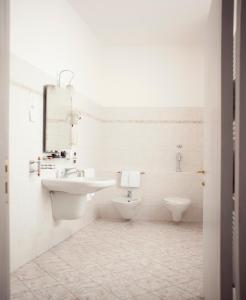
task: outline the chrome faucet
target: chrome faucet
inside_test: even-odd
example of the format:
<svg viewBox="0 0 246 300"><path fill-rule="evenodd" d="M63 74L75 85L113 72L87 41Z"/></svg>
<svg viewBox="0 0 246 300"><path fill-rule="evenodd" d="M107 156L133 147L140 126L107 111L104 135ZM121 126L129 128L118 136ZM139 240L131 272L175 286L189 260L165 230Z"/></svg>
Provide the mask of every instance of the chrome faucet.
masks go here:
<svg viewBox="0 0 246 300"><path fill-rule="evenodd" d="M65 168L64 171L64 177L68 177L70 175L75 174L79 174L79 170L78 169L74 167L69 167L71 168Z"/></svg>
<svg viewBox="0 0 246 300"><path fill-rule="evenodd" d="M83 177L85 176L84 171L84 170L77 169L76 167L69 167L71 168L66 168L65 167L64 172L62 176L66 178L67 177L68 177L73 174L77 174L77 177Z"/></svg>
<svg viewBox="0 0 246 300"><path fill-rule="evenodd" d="M131 193L133 192L129 190L127 193L127 197L130 198L132 198L133 193Z"/></svg>

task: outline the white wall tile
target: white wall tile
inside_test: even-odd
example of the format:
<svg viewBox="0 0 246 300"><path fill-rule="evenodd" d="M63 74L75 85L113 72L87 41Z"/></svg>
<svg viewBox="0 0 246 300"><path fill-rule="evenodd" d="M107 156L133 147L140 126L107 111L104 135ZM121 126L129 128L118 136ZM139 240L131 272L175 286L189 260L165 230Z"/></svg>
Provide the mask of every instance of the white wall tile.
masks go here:
<svg viewBox="0 0 246 300"><path fill-rule="evenodd" d="M195 173L203 168L203 126L202 122L203 116L202 108L152 108L148 109L140 108L103 108L104 118L119 120L132 120L136 119L147 120L158 120L162 119L171 120L187 120L191 123L134 123L130 122L122 123L104 123L102 126L103 143L101 148L103 153L104 161L101 172L104 176L117 178L119 183L119 175L116 176L116 172L126 168L131 168L146 172L142 177L142 182L138 192L142 199L141 208L138 217L142 219L159 220L169 220L169 215L164 208L160 210L161 204L161 200L166 196L173 196L188 197L192 199L192 204L184 219L188 221L202 221L202 187L201 185L202 177ZM110 208L110 202L115 195L126 195L126 189L122 189L119 185L114 191L110 190L101 192L97 196L99 208L99 216L106 217L119 218L118 213L112 208ZM176 174L176 154L179 150L182 155L181 167L183 172ZM200 123L192 123L193 120L200 121ZM181 144L182 150L176 147Z"/></svg>

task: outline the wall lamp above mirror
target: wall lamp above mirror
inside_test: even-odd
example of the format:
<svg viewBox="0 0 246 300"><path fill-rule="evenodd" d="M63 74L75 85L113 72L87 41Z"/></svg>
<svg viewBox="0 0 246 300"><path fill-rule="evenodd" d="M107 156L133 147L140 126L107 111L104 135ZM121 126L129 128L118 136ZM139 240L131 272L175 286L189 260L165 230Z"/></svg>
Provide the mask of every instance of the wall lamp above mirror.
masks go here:
<svg viewBox="0 0 246 300"><path fill-rule="evenodd" d="M62 75L67 74L69 74L69 79L67 85L66 83L66 88L68 88L73 89L72 82L74 78L75 75L73 71L66 69L61 71L60 71L58 75L58 81L57 83L58 87L62 87Z"/></svg>

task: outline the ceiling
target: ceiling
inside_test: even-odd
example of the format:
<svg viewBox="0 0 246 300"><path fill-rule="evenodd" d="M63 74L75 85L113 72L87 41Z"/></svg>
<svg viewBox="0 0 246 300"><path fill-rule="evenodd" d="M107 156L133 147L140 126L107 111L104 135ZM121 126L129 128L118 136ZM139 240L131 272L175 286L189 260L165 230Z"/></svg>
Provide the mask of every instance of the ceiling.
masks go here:
<svg viewBox="0 0 246 300"><path fill-rule="evenodd" d="M154 45L175 43L196 43L201 39L210 5L211 0L68 0L73 7L80 15L83 20L88 24L91 29L103 43L113 45Z"/></svg>

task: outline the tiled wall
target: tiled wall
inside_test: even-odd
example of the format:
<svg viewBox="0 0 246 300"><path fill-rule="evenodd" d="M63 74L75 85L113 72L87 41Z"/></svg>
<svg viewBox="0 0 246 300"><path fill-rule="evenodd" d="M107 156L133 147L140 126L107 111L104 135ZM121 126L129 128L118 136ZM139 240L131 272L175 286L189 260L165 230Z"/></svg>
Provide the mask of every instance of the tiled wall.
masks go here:
<svg viewBox="0 0 246 300"><path fill-rule="evenodd" d="M120 176L116 172L126 168L131 168L146 172L142 177L141 187L133 191L143 199L137 218L147 220L170 220L170 213L162 206L162 199L166 196L181 196L191 198L192 204L185 216L185 220L190 221L202 221L202 177L196 173L202 166L203 149L202 145L203 139L202 108L133 108L129 109L125 108L105 108L103 113L105 121L102 124L103 143L101 147L102 158L100 170L100 174L107 177L118 177L118 186L109 190L105 190L97 194L99 213L99 217L116 218L120 217L111 202L112 198L121 195L126 195L127 189L119 187ZM181 150L183 158L181 165L183 172L177 174L175 157L179 144L183 145Z"/></svg>
<svg viewBox="0 0 246 300"><path fill-rule="evenodd" d="M10 202L10 224L11 246L11 269L13 270L47 250L91 222L96 218L95 202L91 201L87 203L86 212L83 219L72 221L64 221L56 222L52 216L51 202L48 191L41 187L41 178L34 174L29 175L29 160L34 159L42 155L43 105L43 86L46 84L54 84L54 80L29 64L15 57L11 57L11 71L10 104ZM80 124L83 128L81 139L82 142L87 144L87 154L79 152L85 161L88 160L91 165L96 165L91 154L95 149L93 140L96 136L97 122L87 118ZM29 109L32 104L35 105L37 113L37 122L29 122ZM71 162L66 160L51 161L59 167L71 165ZM53 171L43 170L41 176L51 175ZM81 99L81 103L86 107L87 101ZM24 87L31 87L30 91Z"/></svg>

